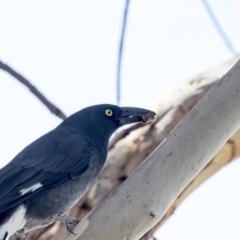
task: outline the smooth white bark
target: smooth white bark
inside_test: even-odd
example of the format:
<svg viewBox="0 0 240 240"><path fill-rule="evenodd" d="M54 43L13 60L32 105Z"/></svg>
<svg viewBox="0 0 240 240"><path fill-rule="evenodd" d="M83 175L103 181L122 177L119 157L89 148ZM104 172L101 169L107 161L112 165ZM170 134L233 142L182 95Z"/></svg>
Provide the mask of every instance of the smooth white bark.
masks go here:
<svg viewBox="0 0 240 240"><path fill-rule="evenodd" d="M91 213L82 220L75 229L76 236L70 234L64 239L69 240L77 239L84 240L137 240L160 220L163 215L174 200L189 183L211 159L228 139L240 126L240 61L203 97L203 98L176 127L167 138L141 166L114 192L108 197Z"/></svg>

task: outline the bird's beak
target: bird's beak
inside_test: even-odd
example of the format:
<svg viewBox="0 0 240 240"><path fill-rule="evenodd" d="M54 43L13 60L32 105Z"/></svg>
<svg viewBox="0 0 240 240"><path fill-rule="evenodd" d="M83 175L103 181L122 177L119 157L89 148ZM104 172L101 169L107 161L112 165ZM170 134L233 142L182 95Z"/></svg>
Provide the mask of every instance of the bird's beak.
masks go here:
<svg viewBox="0 0 240 240"><path fill-rule="evenodd" d="M118 120L119 120L120 124L123 125L127 124L140 122L145 124L155 119L156 113L152 111L146 109L129 107L122 107L120 108L124 111L123 112L120 117L115 118Z"/></svg>

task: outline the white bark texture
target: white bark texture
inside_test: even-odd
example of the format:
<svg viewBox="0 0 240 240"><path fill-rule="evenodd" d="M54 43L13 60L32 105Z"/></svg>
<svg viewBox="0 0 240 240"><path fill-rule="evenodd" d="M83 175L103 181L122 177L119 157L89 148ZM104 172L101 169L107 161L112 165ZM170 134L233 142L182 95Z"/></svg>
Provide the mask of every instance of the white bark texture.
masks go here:
<svg viewBox="0 0 240 240"><path fill-rule="evenodd" d="M153 110L157 112L157 120L147 125L136 125L128 129L121 130L111 141L107 162L99 178L83 198L69 211L68 215L74 217L81 219L85 216L101 202L106 196L120 185L151 153L166 137L170 132L192 108L206 93L213 85L217 81L234 65L239 58L238 55L230 61L212 69L194 78L190 81L167 95L161 97L154 105ZM163 217L141 240L149 240L161 225L167 220L186 197L203 182L220 169L233 160L240 156L240 130L238 130L224 145L211 161L182 192L173 203ZM55 224L44 228L37 229L27 234L27 239L42 240L57 240L62 238L67 232L63 224L56 222Z"/></svg>
<svg viewBox="0 0 240 240"><path fill-rule="evenodd" d="M110 240L133 240L141 238L145 233L159 221L173 202L191 181L214 156L223 145L233 134L240 127L240 60L198 103L180 123L176 127L163 142L133 174L116 190L100 203L95 210L81 220L75 229L76 235L68 234L65 240L75 239L84 240L95 240L99 239Z"/></svg>

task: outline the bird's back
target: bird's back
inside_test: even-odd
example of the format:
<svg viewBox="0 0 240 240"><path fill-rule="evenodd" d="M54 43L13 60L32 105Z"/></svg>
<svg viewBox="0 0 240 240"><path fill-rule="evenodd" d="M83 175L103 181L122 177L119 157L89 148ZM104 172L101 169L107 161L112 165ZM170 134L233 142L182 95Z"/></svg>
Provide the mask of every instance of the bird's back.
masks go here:
<svg viewBox="0 0 240 240"><path fill-rule="evenodd" d="M45 224L49 224L53 221L52 216L55 214L63 214L77 202L97 177L99 174L105 162L107 151L107 147L103 146L101 152L99 147L95 148L95 142L75 130L75 129L63 127L64 128L57 128L38 139L28 146L21 152L8 164L0 170L0 239L4 237L4 229L16 211L20 212L25 215L21 222L24 223L24 227L27 231L33 228L39 227ZM13 231L17 230L14 227Z"/></svg>

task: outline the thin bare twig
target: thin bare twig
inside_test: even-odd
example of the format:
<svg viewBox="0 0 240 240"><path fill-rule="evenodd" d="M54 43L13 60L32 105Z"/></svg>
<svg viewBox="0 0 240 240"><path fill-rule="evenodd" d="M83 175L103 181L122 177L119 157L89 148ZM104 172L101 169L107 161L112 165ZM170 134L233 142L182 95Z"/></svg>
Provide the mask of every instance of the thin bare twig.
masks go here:
<svg viewBox="0 0 240 240"><path fill-rule="evenodd" d="M236 51L233 46L230 40L224 31L223 28L217 18L212 8L207 0L202 0L202 2L210 18L216 29L220 35L225 44L231 53L232 55L236 55Z"/></svg>
<svg viewBox="0 0 240 240"><path fill-rule="evenodd" d="M46 98L42 93L38 91L38 89L34 86L24 77L20 74L18 73L6 64L1 61L0 62L0 69L4 70L5 71L14 77L24 85L29 88L29 89L44 105L54 114L58 117L64 120L65 119L67 118L65 114L57 107Z"/></svg>
<svg viewBox="0 0 240 240"><path fill-rule="evenodd" d="M124 13L122 26L122 30L121 35L119 47L118 59L117 68L117 102L118 106L120 104L121 96L121 70L122 60L123 48L125 33L127 22L127 18L128 14L129 4L130 0L126 0L126 3Z"/></svg>

